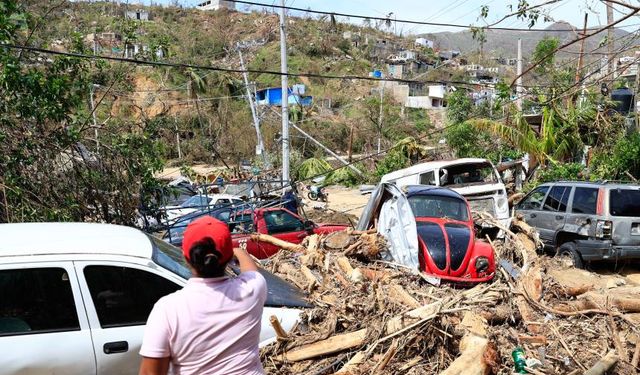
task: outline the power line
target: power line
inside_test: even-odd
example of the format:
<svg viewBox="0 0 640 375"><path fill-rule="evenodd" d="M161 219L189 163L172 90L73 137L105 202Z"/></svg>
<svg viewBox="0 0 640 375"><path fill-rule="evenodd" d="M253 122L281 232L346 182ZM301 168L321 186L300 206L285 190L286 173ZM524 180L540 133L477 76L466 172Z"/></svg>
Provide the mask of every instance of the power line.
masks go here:
<svg viewBox="0 0 640 375"><path fill-rule="evenodd" d="M439 23L413 20L393 19L381 17L334 12L300 8L287 6L283 7L278 5L272 5L250 1L242 0L235 0L236 3L259 6L269 8L274 8L290 10L331 16L338 16L352 18L375 20L420 25L435 26L459 28L469 29L472 25L467 25L448 23ZM575 32L575 29L554 29L526 28L494 27L479 27L488 30L500 30L526 32L547 32L551 33L564 32Z"/></svg>
<svg viewBox="0 0 640 375"><path fill-rule="evenodd" d="M378 82L390 82L424 84L432 83L435 84L446 84L477 86L493 86L489 84L473 83L462 81L430 80L419 81L415 80L394 78L380 78L352 75L332 75L313 73L284 73L277 71L249 69L239 69L197 65L182 63L174 63L154 61L148 61L129 58L117 57L102 55L90 55L78 53L64 52L35 47L0 43L0 47L34 52L53 55L92 60L104 60L128 63L139 65L169 67L184 69L188 68L201 70L225 72L230 73L243 73L266 74L279 76L286 75L290 77L302 77L324 79L359 80Z"/></svg>

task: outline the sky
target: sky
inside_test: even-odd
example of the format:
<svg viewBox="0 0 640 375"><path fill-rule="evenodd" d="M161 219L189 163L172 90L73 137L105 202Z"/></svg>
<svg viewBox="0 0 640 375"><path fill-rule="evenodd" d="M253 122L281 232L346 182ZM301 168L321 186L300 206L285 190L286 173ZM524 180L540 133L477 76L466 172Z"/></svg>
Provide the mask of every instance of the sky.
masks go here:
<svg viewBox="0 0 640 375"><path fill-rule="evenodd" d="M392 18L442 23L453 23L467 25L473 24L482 25L483 21L478 21L481 5L489 5L489 16L487 20L491 23L501 18L510 12L508 5L516 6L518 0L398 0L394 1L382 0L286 0L287 6L318 10L378 17L384 17L393 11ZM545 7L556 21L564 20L575 26L582 26L585 12L589 13L589 26L600 26L606 24L606 6L599 0L563 0ZM456 31L461 29L396 23L396 32L405 34L415 34L445 31ZM518 20L513 16L498 25L504 27L527 28L527 22ZM640 26L640 17L634 16L623 24L627 31L636 31ZM130 2L164 4L174 3L176 0L130 0ZM614 19L620 18L627 9L617 5L614 8ZM181 4L187 6L192 6L201 1L195 0L177 0ZM280 4L280 0L249 0L267 4ZM238 4L237 9L243 11L249 9L259 9L259 7ZM545 2L548 0L528 0L531 5ZM548 25L541 20L535 27L539 29ZM361 24L362 20L351 19L347 21L357 24Z"/></svg>

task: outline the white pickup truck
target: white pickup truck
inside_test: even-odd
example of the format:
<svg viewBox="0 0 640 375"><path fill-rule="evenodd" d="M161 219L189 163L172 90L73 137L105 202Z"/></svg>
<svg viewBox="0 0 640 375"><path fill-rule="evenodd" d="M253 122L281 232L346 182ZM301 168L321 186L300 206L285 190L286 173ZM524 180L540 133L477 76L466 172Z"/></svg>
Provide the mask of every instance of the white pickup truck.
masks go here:
<svg viewBox="0 0 640 375"><path fill-rule="evenodd" d="M387 174L382 177L381 182L395 183L399 187L414 185L423 185L442 186L452 189L465 197L473 211L486 212L499 220L502 225L509 227L511 219L505 186L497 170L489 160L476 158L459 159L421 163L410 167Z"/></svg>

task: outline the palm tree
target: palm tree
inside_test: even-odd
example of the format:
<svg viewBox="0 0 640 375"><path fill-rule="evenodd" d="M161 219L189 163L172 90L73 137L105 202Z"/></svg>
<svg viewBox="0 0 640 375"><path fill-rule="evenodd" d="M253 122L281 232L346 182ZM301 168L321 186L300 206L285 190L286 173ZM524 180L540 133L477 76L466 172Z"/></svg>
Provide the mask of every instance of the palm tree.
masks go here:
<svg viewBox="0 0 640 375"><path fill-rule="evenodd" d="M206 87L206 82L203 76L200 76L199 73L192 68L187 68L186 72L188 80L187 85L187 91L190 98L193 102L196 108L197 112L198 119L201 129L203 128L202 122L202 118L199 103L198 93L204 92ZM211 125L209 128L209 136L211 136Z"/></svg>
<svg viewBox="0 0 640 375"><path fill-rule="evenodd" d="M564 117L553 107L543 107L542 114L542 123L539 135L534 131L528 123L521 112L517 113L512 124L486 119L473 119L468 121L474 126L492 133L513 147L529 154L532 166L539 165L546 165L547 161L554 163L572 158L578 152L582 143L578 133L577 121L579 117L574 107L569 107Z"/></svg>

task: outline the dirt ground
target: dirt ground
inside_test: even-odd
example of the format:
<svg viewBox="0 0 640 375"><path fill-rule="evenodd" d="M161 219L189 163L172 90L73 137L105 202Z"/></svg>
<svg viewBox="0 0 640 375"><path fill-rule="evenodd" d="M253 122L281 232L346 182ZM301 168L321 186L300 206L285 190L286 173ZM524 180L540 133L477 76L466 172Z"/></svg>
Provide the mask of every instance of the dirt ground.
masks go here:
<svg viewBox="0 0 640 375"><path fill-rule="evenodd" d="M330 223L350 224L355 225L368 201L370 196L369 194L365 195L360 194L359 188L348 188L340 186L331 186L326 188L328 195L328 203L309 200L306 196L306 191L303 195L303 200L305 212L309 219L317 222Z"/></svg>

